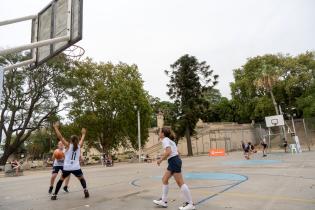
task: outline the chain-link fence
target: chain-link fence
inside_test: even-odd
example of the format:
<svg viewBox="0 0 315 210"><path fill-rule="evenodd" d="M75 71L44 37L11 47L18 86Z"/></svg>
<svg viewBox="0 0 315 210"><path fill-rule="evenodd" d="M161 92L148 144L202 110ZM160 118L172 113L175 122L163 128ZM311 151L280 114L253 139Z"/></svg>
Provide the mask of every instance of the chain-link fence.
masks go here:
<svg viewBox="0 0 315 210"><path fill-rule="evenodd" d="M303 150L310 150L314 144L315 132L315 118L308 118L306 119L293 119L285 121L285 126L281 126L277 127L267 128L265 122L255 124L255 129L257 138L260 139L266 138L268 144L270 144L270 148L276 149L279 148L284 148L284 142L285 138L288 144L295 144L294 136L298 136L301 146Z"/></svg>
<svg viewBox="0 0 315 210"><path fill-rule="evenodd" d="M231 151L240 150L241 148L241 141L247 142L252 141L250 142L256 143L256 133L254 128L249 124L226 123L206 124L202 129L197 129L197 135L191 137L192 143L193 154L204 154L208 153L210 149L224 149L227 153ZM187 146L186 139L184 138L178 142L178 148L182 154L187 154Z"/></svg>
<svg viewBox="0 0 315 210"><path fill-rule="evenodd" d="M285 126L279 127L273 127L269 129L266 126L265 122L255 123L254 125L250 124L224 123L218 124L205 124L203 128L197 129L197 134L191 138L193 151L194 154L205 154L209 152L209 149L225 149L226 152L241 150L241 141L247 142L251 142L255 145L259 145L260 141L264 138L266 139L267 143L271 149L284 149L284 140L286 139L288 144L295 144L293 136L297 134L303 151L311 150L315 142L315 118L308 118L306 119L300 119L286 120ZM184 154L187 154L187 144L185 138L178 143L179 150Z"/></svg>

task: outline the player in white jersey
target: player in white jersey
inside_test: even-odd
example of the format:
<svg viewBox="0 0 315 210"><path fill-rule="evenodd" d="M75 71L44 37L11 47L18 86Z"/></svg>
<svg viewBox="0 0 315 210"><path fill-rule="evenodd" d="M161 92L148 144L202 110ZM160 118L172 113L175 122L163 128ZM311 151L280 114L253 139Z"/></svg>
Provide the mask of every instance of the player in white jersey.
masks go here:
<svg viewBox="0 0 315 210"><path fill-rule="evenodd" d="M51 197L51 200L55 200L57 199L57 195L60 189L65 178L67 178L71 173L77 177L83 187L85 198L89 198L89 193L86 186L86 182L81 169L80 164L80 148L82 147L83 143L86 133L86 129L82 127L81 134L81 138L79 142L79 136L73 135L70 138L70 142L66 141L64 137L62 135L59 130L59 123L54 123L53 127L57 136L57 138L61 140L65 146L66 148L64 165L62 177L60 179L57 183L56 188L54 193Z"/></svg>
<svg viewBox="0 0 315 210"><path fill-rule="evenodd" d="M156 162L159 166L163 160L168 160L168 166L166 171L162 179L163 184L162 193L162 197L157 200L152 201L157 205L166 208L167 206L167 197L169 189L168 183L169 179L173 176L177 184L180 188L184 198L185 198L185 202L183 206L179 207L180 210L194 210L195 206L192 200L191 194L189 188L184 182L183 177L181 172L182 162L179 156L178 150L176 145L174 141L174 136L169 128L165 127L161 129L159 136L161 140L162 138L162 143L164 151L163 157Z"/></svg>
<svg viewBox="0 0 315 210"><path fill-rule="evenodd" d="M63 172L64 159L59 159L55 158L54 153L52 157L53 162L53 166L52 175L50 181L50 185L48 193L51 194L53 189L54 183L59 171ZM70 178L70 176L68 176L65 180L65 184L64 188L63 188L65 192L69 192L68 190L68 186ZM57 150L61 150L59 151L64 152L64 146L62 142L60 141L59 140Z"/></svg>

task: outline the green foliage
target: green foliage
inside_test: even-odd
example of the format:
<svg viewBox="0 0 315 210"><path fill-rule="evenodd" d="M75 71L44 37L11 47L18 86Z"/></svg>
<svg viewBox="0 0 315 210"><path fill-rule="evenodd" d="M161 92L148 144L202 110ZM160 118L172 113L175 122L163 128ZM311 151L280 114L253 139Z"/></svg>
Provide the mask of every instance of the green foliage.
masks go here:
<svg viewBox="0 0 315 210"><path fill-rule="evenodd" d="M37 159L41 158L46 154L50 152L50 148L51 149L55 148L56 143L54 136L50 135L46 130L39 130L34 133L29 137L29 141L27 142L26 147L27 152L33 159Z"/></svg>
<svg viewBox="0 0 315 210"><path fill-rule="evenodd" d="M311 117L315 117L315 82L308 90L308 91L304 93L301 97L298 98L297 103L299 109L303 111L303 116L307 118Z"/></svg>
<svg viewBox="0 0 315 210"><path fill-rule="evenodd" d="M262 121L265 115L275 115L278 107L277 105L281 105L283 111L287 114L291 114L292 110L297 110L298 116L299 117L303 116L303 112L307 116L313 116L313 100L312 93L314 93L313 84L314 86L315 66L314 52L306 52L295 57L280 54L276 55L267 55L250 58L242 68L234 70L234 75L235 81L231 85L232 98L235 103L236 121L241 122L250 122L251 120Z"/></svg>
<svg viewBox="0 0 315 210"><path fill-rule="evenodd" d="M74 123L73 127L86 127L88 130L87 140L89 145L94 145L98 148L102 148L104 152L112 149L116 149L120 146L128 147L131 143L132 148L137 148L137 109L140 109L141 123L141 140L143 146L148 136L148 129L150 125L151 108L149 102L149 97L143 88L143 81L136 65L128 65L124 63L120 63L116 65L109 63L95 63L90 58L78 63L71 75L75 87L69 93L73 99L73 103L71 103L71 108L70 115Z"/></svg>
<svg viewBox="0 0 315 210"><path fill-rule="evenodd" d="M231 101L226 98L221 96L220 91L217 89L212 89L205 94L205 98L208 102L208 106L205 112L202 114L201 119L205 122L234 122L235 120L235 116L234 111L235 113L233 101Z"/></svg>
<svg viewBox="0 0 315 210"><path fill-rule="evenodd" d="M151 127L156 127L157 125L157 119L156 117L159 112L162 112L164 117L164 125L168 125L170 126L174 120L174 112L175 108L176 108L174 103L167 101L160 101L160 99L159 98L150 96L150 103L153 113L152 111L151 122Z"/></svg>
<svg viewBox="0 0 315 210"><path fill-rule="evenodd" d="M56 57L49 62L31 71L25 68L19 68L6 71L4 77L3 94L3 98L1 102L0 141L4 141L4 153L0 159L0 165L5 163L8 157L15 152L28 140L32 133L47 123L50 117L55 115L60 111L60 105L66 97L65 91L69 86L66 77L67 74L70 70L70 63L65 56L61 55ZM11 65L26 59L29 57L22 54L11 54L0 59L0 65ZM3 133L6 138L1 138Z"/></svg>

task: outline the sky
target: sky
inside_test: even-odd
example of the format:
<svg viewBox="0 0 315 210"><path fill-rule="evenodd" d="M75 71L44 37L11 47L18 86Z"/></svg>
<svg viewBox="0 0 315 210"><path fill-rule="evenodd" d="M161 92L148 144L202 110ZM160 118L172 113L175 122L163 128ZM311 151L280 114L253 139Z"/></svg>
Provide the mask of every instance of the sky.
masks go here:
<svg viewBox="0 0 315 210"><path fill-rule="evenodd" d="M169 80L164 71L181 56L185 54L193 55L201 61L206 61L220 78L217 87L223 96L230 98L230 82L233 82L233 69L239 68L246 63L247 58L270 53L281 53L295 55L308 51L315 51L315 1L311 0L131 0L84 0L83 29L83 38L78 44L86 50L85 56L91 57L96 61L111 62L115 63L122 62L137 65L144 81L144 87L152 96L161 98L163 100L170 100L166 93ZM36 14L50 2L50 0L0 0L0 21L29 15ZM12 25L0 27L0 47L5 48L30 43L30 21Z"/></svg>

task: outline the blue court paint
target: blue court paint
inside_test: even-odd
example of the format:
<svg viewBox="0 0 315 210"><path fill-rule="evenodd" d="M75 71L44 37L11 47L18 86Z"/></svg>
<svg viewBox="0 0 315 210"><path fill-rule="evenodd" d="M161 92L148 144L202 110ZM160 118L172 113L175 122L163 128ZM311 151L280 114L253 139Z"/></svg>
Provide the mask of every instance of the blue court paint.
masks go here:
<svg viewBox="0 0 315 210"><path fill-rule="evenodd" d="M197 173L184 173L184 178L190 180L220 180L237 181L241 181L246 180L246 177L242 176L244 175L225 173L216 173L204 172L201 172ZM163 177L161 176L155 176L152 178L160 179Z"/></svg>
<svg viewBox="0 0 315 210"><path fill-rule="evenodd" d="M184 176L185 179L196 180L221 180L238 181L242 181L246 179L244 176L236 174L224 173L186 173Z"/></svg>
<svg viewBox="0 0 315 210"><path fill-rule="evenodd" d="M199 173L187 173L184 175L185 179L200 180L221 180L236 181L233 183L231 183L223 185L218 185L207 187L208 186L200 187L196 187L196 189L203 188L219 187L223 187L225 186L227 187L218 192L204 198L196 202L195 201L195 205L200 205L217 196L235 187L248 180L248 176L238 174L220 173L201 172ZM140 187L142 186L137 183L141 179L134 179L129 183L135 187ZM160 176L154 176L150 178L159 179L163 178ZM191 188L194 189L194 187Z"/></svg>
<svg viewBox="0 0 315 210"><path fill-rule="evenodd" d="M242 160L240 161L233 161L223 162L224 165L253 165L270 164L275 164L283 162L280 160Z"/></svg>

